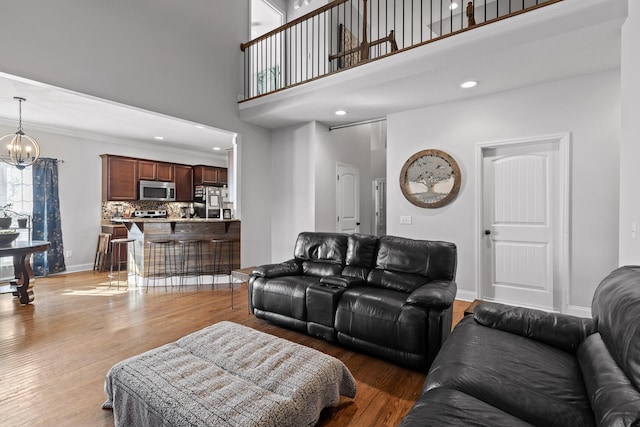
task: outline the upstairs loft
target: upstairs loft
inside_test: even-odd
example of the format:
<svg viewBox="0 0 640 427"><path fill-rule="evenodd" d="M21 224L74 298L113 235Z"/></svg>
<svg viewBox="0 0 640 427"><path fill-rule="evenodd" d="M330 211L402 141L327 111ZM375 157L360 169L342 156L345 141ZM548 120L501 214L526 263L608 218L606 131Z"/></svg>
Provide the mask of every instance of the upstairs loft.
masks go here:
<svg viewBox="0 0 640 427"><path fill-rule="evenodd" d="M336 0L269 33L242 45L244 61L244 92L239 103L240 118L271 129L315 120L330 126L385 117L391 113L545 82L620 67L620 30L627 13L627 0L486 0L463 2L455 9L449 9L450 2L438 0ZM460 90L460 82L474 79L479 85L471 91ZM348 117L340 119L333 112L340 109L349 111Z"/></svg>

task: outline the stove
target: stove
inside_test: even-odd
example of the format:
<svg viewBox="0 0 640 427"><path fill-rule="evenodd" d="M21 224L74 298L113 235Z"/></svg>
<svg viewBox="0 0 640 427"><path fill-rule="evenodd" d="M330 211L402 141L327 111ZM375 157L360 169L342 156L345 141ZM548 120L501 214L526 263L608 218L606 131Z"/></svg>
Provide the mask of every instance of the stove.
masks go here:
<svg viewBox="0 0 640 427"><path fill-rule="evenodd" d="M165 210L135 210L134 213L134 217L137 218L167 218L167 211Z"/></svg>

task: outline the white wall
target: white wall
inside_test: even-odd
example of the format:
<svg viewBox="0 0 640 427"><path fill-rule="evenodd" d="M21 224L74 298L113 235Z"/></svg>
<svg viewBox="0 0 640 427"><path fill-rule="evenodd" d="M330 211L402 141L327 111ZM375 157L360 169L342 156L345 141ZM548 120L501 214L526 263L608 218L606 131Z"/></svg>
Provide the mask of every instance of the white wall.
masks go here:
<svg viewBox="0 0 640 427"><path fill-rule="evenodd" d="M475 229L475 147L480 143L571 132L572 140L570 268L571 276L569 305L589 308L594 289L603 277L618 264L618 239L619 107L619 74L616 70L435 106L388 116L388 201L387 230L389 234L415 238L452 241L458 245L458 297L472 298L479 283L476 276ZM452 203L440 209L422 209L411 204L403 196L397 183L400 170L407 159L416 152L431 148L444 150L456 159L461 168L462 182L460 193ZM412 225L399 225L399 218L402 214L414 217Z"/></svg>
<svg viewBox="0 0 640 427"><path fill-rule="evenodd" d="M261 208L269 204L269 163L263 160L270 157L270 131L239 121L237 100L242 88L242 57L239 46L250 38L249 17L249 0L223 1L191 0L188 5L171 0L102 1L94 0L23 0L2 3L3 16L11 16L0 29L1 72L11 74L172 116L240 133L239 184L242 212L242 266L258 264L270 260L270 212ZM59 158L56 149L49 155ZM11 97L19 94L4 94Z"/></svg>
<svg viewBox="0 0 640 427"><path fill-rule="evenodd" d="M621 64L621 106L622 110L621 127L620 170L620 265L640 265L640 240L637 235L640 231L640 192L637 187L640 182L640 102L640 87L637 80L640 73L640 57L637 53L640 49L640 6L637 1L629 0L628 17L622 29ZM634 221L638 230L634 239L631 234L631 226Z"/></svg>
<svg viewBox="0 0 640 427"><path fill-rule="evenodd" d="M272 224L272 262L279 262L291 258L296 237L301 231L315 231L336 232L336 164L341 163L358 167L360 171L360 195L361 233L371 233L373 225L371 150L372 134L371 125L358 126L331 131L325 126L314 122L280 129L273 131L271 181L273 185L271 210ZM376 170L375 175L380 177L380 172Z"/></svg>
<svg viewBox="0 0 640 427"><path fill-rule="evenodd" d="M336 164L340 163L358 168L360 175L360 232L366 234L372 234L373 213L371 175L371 125L363 125L329 131L328 127L318 126L318 132L319 140L316 148L315 165L316 201L316 231L323 231L336 232Z"/></svg>
<svg viewBox="0 0 640 427"><path fill-rule="evenodd" d="M315 226L315 175L314 159L316 135L316 122L275 130L272 136L271 173L271 205L272 262L280 262L292 258L295 240L298 234L303 231L313 231Z"/></svg>

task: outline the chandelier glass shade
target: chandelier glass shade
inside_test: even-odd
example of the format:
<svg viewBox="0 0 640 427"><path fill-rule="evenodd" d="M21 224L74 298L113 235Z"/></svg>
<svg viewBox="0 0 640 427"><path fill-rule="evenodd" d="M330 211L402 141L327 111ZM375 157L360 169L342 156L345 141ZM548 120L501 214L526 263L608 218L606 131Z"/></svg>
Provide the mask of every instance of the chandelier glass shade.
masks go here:
<svg viewBox="0 0 640 427"><path fill-rule="evenodd" d="M19 97L14 97L19 103L19 123L18 130L13 134L8 134L0 137L0 148L6 143L7 154L0 156L1 160L20 169L23 169L33 164L39 158L40 150L39 145L35 139L25 134L22 128L22 110L21 105L26 99Z"/></svg>

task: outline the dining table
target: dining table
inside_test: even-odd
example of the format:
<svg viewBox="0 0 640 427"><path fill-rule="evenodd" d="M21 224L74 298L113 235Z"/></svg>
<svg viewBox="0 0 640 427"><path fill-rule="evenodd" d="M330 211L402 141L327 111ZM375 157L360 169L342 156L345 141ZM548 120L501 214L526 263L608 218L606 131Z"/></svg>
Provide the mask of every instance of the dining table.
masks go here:
<svg viewBox="0 0 640 427"><path fill-rule="evenodd" d="M16 287L16 291L12 295L19 297L20 303L25 305L33 302L34 298L33 286L35 274L31 265L31 255L35 253L47 251L50 245L49 241L30 240L28 241L14 241L8 244L0 245L0 257L13 257L14 275L15 279L11 281L11 285Z"/></svg>

